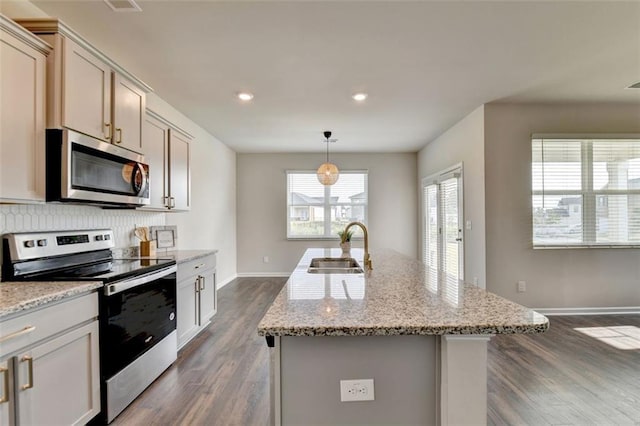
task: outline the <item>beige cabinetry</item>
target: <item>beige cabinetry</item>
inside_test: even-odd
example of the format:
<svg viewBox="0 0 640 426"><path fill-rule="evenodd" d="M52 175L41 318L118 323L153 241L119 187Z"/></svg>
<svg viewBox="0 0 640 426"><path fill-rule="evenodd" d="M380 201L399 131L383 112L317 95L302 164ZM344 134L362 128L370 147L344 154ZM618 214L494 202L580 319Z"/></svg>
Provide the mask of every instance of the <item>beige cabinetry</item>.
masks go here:
<svg viewBox="0 0 640 426"><path fill-rule="evenodd" d="M177 320L178 348L180 349L208 325L217 310L216 258L215 254L211 254L178 265L177 278Z"/></svg>
<svg viewBox="0 0 640 426"><path fill-rule="evenodd" d="M53 53L47 61L47 128L68 128L137 152L142 153L142 140L144 113L146 105L146 94L151 88L97 50L62 22L54 18L18 19L19 23L53 46Z"/></svg>
<svg viewBox="0 0 640 426"><path fill-rule="evenodd" d="M190 192L190 148L191 138L185 133L160 116L148 110L145 120L143 136L143 150L145 154L145 161L149 164L150 176L150 191L151 203L142 209L188 211L191 205Z"/></svg>
<svg viewBox="0 0 640 426"><path fill-rule="evenodd" d="M98 293L92 293L62 302L0 322L0 340L2 344L0 351L0 387L3 393L0 405L0 419L3 424L85 424L100 412L100 389L98 339Z"/></svg>
<svg viewBox="0 0 640 426"><path fill-rule="evenodd" d="M0 202L15 202L24 203L45 201L45 108L46 58L51 50L50 46L4 16L0 15L0 194Z"/></svg>

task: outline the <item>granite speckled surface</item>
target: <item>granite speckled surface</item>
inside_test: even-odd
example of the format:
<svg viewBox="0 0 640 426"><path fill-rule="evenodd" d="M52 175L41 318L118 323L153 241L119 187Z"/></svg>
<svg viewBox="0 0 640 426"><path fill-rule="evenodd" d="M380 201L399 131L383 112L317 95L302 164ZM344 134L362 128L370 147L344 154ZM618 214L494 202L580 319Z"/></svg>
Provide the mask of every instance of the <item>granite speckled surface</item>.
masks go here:
<svg viewBox="0 0 640 426"><path fill-rule="evenodd" d="M173 258L178 264L182 263L217 253L218 251L216 248L211 250L181 250L171 251L166 253L158 254L154 257L161 258Z"/></svg>
<svg viewBox="0 0 640 426"><path fill-rule="evenodd" d="M358 274L312 274L307 272L307 268L313 257L341 257L341 249L308 249L285 285L259 324L257 333L262 336L335 336L483 334L543 333L549 326L548 318L532 310L472 285L462 283L457 280L435 280L429 270L419 261L400 254L392 250L380 250L372 251L373 270ZM352 249L351 253L362 266L363 250Z"/></svg>
<svg viewBox="0 0 640 426"><path fill-rule="evenodd" d="M0 319L15 314L53 302L77 295L90 292L103 286L102 282L87 281L81 282L4 282L0 283Z"/></svg>

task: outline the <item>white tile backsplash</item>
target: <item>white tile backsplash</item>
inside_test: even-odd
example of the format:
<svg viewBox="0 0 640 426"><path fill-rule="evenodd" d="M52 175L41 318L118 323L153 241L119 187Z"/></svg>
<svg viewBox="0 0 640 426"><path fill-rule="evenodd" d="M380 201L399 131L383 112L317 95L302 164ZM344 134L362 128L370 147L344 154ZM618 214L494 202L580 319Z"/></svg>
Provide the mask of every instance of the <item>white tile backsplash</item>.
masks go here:
<svg viewBox="0 0 640 426"><path fill-rule="evenodd" d="M63 230L75 230L97 228L111 228L114 233L115 247L120 248L126 248L138 245L138 241L133 234L134 226L165 226L165 213L147 212L132 210L112 210L89 206L54 204L37 205L0 205L0 233Z"/></svg>

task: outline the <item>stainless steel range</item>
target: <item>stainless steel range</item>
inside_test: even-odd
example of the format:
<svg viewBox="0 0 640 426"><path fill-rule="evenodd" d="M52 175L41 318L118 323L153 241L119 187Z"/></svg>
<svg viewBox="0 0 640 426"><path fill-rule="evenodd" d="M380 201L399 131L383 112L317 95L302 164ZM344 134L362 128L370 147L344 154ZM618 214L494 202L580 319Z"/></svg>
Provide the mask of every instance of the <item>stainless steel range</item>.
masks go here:
<svg viewBox="0 0 640 426"><path fill-rule="evenodd" d="M102 413L103 420L110 422L165 370L177 359L176 307L176 264L174 260L164 259L114 259L110 249L114 247L113 232L108 229L93 230L4 234L3 239L3 281L91 280L104 282L104 287L100 295L100 350Z"/></svg>

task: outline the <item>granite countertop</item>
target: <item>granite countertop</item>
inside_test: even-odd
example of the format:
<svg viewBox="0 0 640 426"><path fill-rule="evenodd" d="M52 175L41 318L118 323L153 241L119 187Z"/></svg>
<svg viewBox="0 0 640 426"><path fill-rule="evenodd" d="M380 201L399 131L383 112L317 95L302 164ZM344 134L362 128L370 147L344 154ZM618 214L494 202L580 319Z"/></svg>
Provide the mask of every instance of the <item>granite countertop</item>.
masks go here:
<svg viewBox="0 0 640 426"><path fill-rule="evenodd" d="M90 292L103 286L103 282L87 281L76 281L74 282L4 282L0 283L0 320L10 315L18 313L69 297Z"/></svg>
<svg viewBox="0 0 640 426"><path fill-rule="evenodd" d="M541 314L472 285L455 280L436 280L421 262L388 249L371 252L373 270L358 274L313 274L306 272L312 257L341 257L341 249L308 249L280 293L259 324L257 333L262 336L425 335L464 334L506 334L543 332L549 328L548 319ZM351 253L362 266L363 249L352 249Z"/></svg>
<svg viewBox="0 0 640 426"><path fill-rule="evenodd" d="M215 254L219 251L216 249L210 249L208 250L180 250L172 251L164 253L157 253L155 257L160 258L165 258L170 257L174 259L178 264L181 263L203 257L213 254Z"/></svg>

